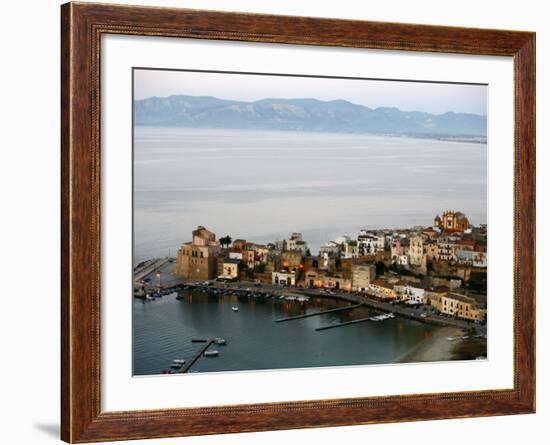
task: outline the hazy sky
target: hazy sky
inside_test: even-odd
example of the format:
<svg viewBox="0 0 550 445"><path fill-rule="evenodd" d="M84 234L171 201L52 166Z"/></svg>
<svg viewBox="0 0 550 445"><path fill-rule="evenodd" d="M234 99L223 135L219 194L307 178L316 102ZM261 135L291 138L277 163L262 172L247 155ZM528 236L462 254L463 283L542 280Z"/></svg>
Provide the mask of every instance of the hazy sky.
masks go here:
<svg viewBox="0 0 550 445"><path fill-rule="evenodd" d="M483 85L449 84L418 82L369 80L359 79L339 79L262 75L150 70L135 69L134 74L134 99L142 99L154 96L160 97L174 95L213 96L218 98L245 101L253 101L266 98L313 98L321 100L330 100L341 99L373 108L380 107L396 107L405 111L422 111L438 114L450 111L472 113L487 115L487 87Z"/></svg>

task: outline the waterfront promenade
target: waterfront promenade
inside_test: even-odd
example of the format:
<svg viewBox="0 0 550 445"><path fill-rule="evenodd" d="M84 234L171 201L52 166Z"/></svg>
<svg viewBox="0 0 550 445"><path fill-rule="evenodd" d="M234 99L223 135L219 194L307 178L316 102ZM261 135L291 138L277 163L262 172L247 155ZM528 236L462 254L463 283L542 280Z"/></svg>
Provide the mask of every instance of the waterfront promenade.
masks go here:
<svg viewBox="0 0 550 445"><path fill-rule="evenodd" d="M239 294L259 293L270 296L304 296L345 301L357 305L362 305L383 312L391 312L399 316L439 326L450 326L466 330L475 329L477 335L486 336L487 330L486 325L458 319L440 314L432 307L428 305L413 306L402 303L382 301L371 295L332 290L289 287L263 283L261 284L247 281L227 282L210 281L208 286L202 281L190 281L173 275L174 263L169 259L157 260L158 266L148 273L141 276L140 281L151 280L145 284L146 291L153 292L160 290L187 286L193 288L232 291ZM160 287L158 283L158 273L160 273Z"/></svg>

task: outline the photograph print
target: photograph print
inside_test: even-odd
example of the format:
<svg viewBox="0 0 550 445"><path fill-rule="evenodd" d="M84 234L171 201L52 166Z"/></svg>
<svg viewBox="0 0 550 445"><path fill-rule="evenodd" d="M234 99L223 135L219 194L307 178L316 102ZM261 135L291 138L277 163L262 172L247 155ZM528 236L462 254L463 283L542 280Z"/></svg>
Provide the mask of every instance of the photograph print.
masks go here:
<svg viewBox="0 0 550 445"><path fill-rule="evenodd" d="M133 372L135 376L369 365L478 360L487 360L487 85L341 77L133 68L133 269L132 296Z"/></svg>

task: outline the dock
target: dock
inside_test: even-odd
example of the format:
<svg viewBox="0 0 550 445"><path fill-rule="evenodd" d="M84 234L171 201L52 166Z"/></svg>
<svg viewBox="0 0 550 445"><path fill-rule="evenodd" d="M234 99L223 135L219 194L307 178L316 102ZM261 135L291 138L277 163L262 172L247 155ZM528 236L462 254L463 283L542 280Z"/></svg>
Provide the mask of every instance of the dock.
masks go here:
<svg viewBox="0 0 550 445"><path fill-rule="evenodd" d="M328 329L340 327L348 325L360 323L368 321L372 321L371 317L367 317L367 318L358 319L340 323L320 327L315 329L317 331L327 330Z"/></svg>
<svg viewBox="0 0 550 445"><path fill-rule="evenodd" d="M299 319L331 313L350 310L364 306L363 302L358 304L350 305L322 311L303 314L301 315L293 316L274 320L276 323L294 320Z"/></svg>
<svg viewBox="0 0 550 445"><path fill-rule="evenodd" d="M188 371L203 354L214 341L213 339L208 339L210 340L206 340L206 342L198 351L192 359L181 368L180 373L187 373Z"/></svg>

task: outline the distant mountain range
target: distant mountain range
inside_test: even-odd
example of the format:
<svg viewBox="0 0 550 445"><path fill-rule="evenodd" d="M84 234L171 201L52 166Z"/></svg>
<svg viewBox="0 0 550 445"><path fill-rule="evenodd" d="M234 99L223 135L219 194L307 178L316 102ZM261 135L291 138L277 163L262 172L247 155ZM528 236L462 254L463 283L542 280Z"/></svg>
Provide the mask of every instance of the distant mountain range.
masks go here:
<svg viewBox="0 0 550 445"><path fill-rule="evenodd" d="M426 137L434 136L451 138L456 137L486 137L487 123L486 116L473 114L448 112L443 114L433 114L417 111L402 111L393 107L370 108L343 100L323 101L312 99L264 99L252 102L233 101L206 96L173 95L168 97L154 97L134 101L134 121L137 126L159 126L238 129L279 130L347 133L367 133L408 135Z"/></svg>

